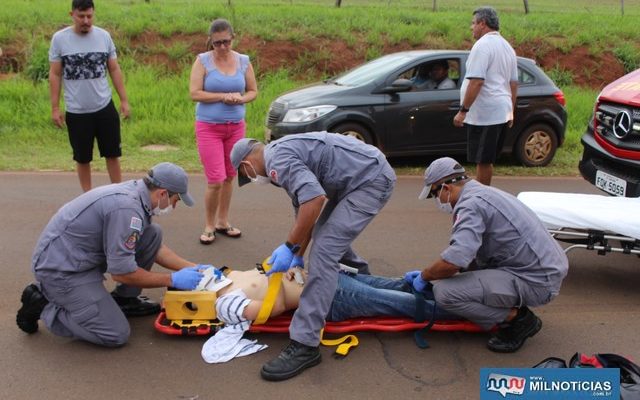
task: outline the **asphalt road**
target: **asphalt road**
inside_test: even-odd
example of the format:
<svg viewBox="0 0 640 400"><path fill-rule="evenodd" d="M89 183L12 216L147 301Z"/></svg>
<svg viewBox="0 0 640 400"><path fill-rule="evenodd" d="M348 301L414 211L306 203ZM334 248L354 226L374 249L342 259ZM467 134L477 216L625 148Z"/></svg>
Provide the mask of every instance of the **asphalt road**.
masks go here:
<svg viewBox="0 0 640 400"><path fill-rule="evenodd" d="M516 354L495 354L486 349L487 334L431 332L428 336L432 348L420 351L414 344L411 333L359 333L360 346L342 360L334 359L330 348L322 348L323 363L293 379L279 383L264 382L259 376L260 365L277 355L289 338L281 334L259 334L254 336L271 347L261 353L218 365L205 364L199 356L204 337L171 337L154 331L152 317L131 319L132 335L129 344L119 349L107 349L54 336L42 327L36 335L26 335L15 326L15 316L22 290L31 280L30 257L37 238L50 217L60 206L81 192L75 175L64 173L0 173L0 272L1 380L0 399L256 399L269 398L340 399L384 398L421 399L473 399L479 397L479 370L483 367L530 367L550 355L568 359L576 352L592 353L609 352L624 354L640 361L640 275L638 259L634 256L616 255L599 256L592 252L577 250L570 253L570 270L559 297L550 304L534 311L543 319L543 329ZM275 188L249 186L236 190L232 206L233 224L243 229L243 238L236 240L220 236L212 246L200 246L198 239L203 223L202 200L192 209L180 207L167 217L157 219L164 228L165 244L193 261L242 269L251 268L284 240L293 218L290 202L284 191ZM369 260L374 274L396 276L430 263L447 244L451 218L437 211L434 202L416 200L422 183L420 177L401 177L389 203L355 243L356 250ZM589 193L598 192L580 178L497 178L494 185L514 194L526 190ZM204 179L200 174L191 178L191 190L197 200L203 199ZM161 301L163 289L145 290L151 298ZM96 175L96 184L107 183L106 175ZM109 278L105 283L111 288L114 284Z"/></svg>

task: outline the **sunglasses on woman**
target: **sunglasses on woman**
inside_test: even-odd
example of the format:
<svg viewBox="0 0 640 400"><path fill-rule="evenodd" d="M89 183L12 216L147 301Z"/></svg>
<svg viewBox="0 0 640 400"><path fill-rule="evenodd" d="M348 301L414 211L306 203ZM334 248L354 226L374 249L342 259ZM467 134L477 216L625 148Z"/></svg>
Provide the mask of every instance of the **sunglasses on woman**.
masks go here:
<svg viewBox="0 0 640 400"><path fill-rule="evenodd" d="M232 40L233 39L224 39L222 40L212 41L212 45L215 47L219 47L223 45L228 46L231 44Z"/></svg>

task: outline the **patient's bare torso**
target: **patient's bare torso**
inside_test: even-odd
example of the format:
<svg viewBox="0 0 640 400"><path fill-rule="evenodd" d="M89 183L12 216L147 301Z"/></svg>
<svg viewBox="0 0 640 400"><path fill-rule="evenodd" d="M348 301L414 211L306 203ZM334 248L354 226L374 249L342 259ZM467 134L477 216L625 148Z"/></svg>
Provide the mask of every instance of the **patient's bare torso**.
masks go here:
<svg viewBox="0 0 640 400"><path fill-rule="evenodd" d="M256 300L263 300L267 292L268 284L268 277L260 272L256 269L245 271L231 271L228 276L234 283L218 291L218 297L236 289L241 289L249 299ZM282 279L282 285L276 301L283 301L287 310L294 309L298 307L299 300L304 286L297 283L293 280L288 280L285 273ZM304 279L306 279L306 272L302 271Z"/></svg>

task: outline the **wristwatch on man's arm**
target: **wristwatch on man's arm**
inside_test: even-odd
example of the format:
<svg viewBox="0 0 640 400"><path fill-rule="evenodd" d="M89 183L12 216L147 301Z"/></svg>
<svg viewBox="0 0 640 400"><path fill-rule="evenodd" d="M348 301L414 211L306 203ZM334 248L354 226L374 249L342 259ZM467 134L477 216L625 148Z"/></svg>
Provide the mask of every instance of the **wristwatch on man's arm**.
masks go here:
<svg viewBox="0 0 640 400"><path fill-rule="evenodd" d="M299 251L301 246L298 244L293 244L287 241L288 242L285 242L286 247L294 254L295 254Z"/></svg>

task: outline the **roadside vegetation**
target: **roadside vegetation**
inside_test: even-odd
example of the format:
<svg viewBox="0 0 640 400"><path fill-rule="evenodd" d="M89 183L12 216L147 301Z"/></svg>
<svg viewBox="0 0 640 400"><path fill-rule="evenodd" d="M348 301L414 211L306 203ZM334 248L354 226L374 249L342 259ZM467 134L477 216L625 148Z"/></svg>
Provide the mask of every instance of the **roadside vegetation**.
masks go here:
<svg viewBox="0 0 640 400"><path fill-rule="evenodd" d="M259 97L247 107L248 136L263 138L265 115L272 100L283 92L338 73L386 53L414 48L470 48L472 44L469 28L472 9L488 3L498 8L501 18L501 31L521 55L535 59L564 91L569 115L567 138L550 167L535 169L520 168L507 159L498 167L498 173L530 175L576 175L581 150L580 137L588 122L596 95L605 84L629 71L640 67L640 47L637 43L637 18L640 14L640 4L626 2L623 17L618 0L579 0L568 2L552 0L529 0L530 14L525 15L521 0L476 1L458 0L437 1L437 12L432 12L433 1L393 0L343 0L342 7L336 8L332 0L215 1L157 0L96 0L96 24L109 30L114 38L132 109L132 119L123 122L123 170L143 170L159 160L174 161L193 171L200 171L193 131L194 106L187 93L190 66L197 53L203 51L209 22L218 16L229 19L236 30L235 49L250 55L258 77ZM51 123L47 75L49 42L53 32L70 23L70 1L23 0L4 0L0 13L0 138L0 170L73 170L66 130L56 129ZM408 160L402 172L421 173L427 160ZM103 162L96 162L95 169L105 168Z"/></svg>

